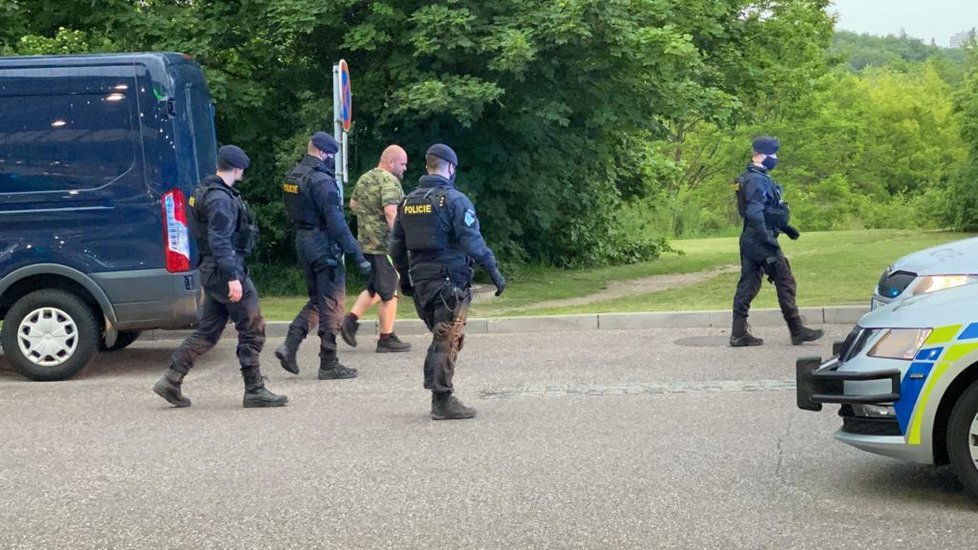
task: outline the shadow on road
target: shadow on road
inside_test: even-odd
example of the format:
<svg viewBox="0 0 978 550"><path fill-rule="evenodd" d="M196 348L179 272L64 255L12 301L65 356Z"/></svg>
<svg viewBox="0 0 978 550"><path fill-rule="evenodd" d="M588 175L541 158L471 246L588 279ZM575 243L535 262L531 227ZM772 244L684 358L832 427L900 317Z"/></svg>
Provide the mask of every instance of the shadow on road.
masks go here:
<svg viewBox="0 0 978 550"><path fill-rule="evenodd" d="M956 510L971 512L978 512L978 502L964 488L950 469L946 466L938 467L894 462L881 466L877 463L870 467L855 467L851 470L839 472L840 476L839 481L845 485L846 491L856 494L865 499L920 504L930 506L949 507Z"/></svg>
<svg viewBox="0 0 978 550"><path fill-rule="evenodd" d="M150 373L162 373L169 363L171 354L180 342L170 342L162 341L143 344L138 347L131 347L120 351L98 353L89 364L71 380L122 376L127 374ZM30 381L14 370L12 365L6 357L0 354L0 381L8 382L21 381Z"/></svg>

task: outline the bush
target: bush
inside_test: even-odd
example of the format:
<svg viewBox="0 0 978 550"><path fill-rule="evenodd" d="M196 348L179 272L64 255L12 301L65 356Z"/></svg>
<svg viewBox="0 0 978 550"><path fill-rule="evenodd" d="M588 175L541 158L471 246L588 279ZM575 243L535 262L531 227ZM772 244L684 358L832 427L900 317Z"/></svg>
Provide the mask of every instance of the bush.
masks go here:
<svg viewBox="0 0 978 550"><path fill-rule="evenodd" d="M853 204L856 199L850 189L849 184L845 177L839 174L833 174L817 183L795 193L789 193L787 197L791 206L793 224L806 231L825 231L852 225L853 218L857 218Z"/></svg>
<svg viewBox="0 0 978 550"><path fill-rule="evenodd" d="M248 265L250 276L258 289L260 296L301 296L307 294L305 279L302 272L298 266L281 263L261 262ZM364 285L363 279L355 267L348 263L347 270L347 291L359 293Z"/></svg>
<svg viewBox="0 0 978 550"><path fill-rule="evenodd" d="M974 161L962 171L952 183L947 194L946 206L947 220L955 230L964 231L978 231L978 166Z"/></svg>
<svg viewBox="0 0 978 550"><path fill-rule="evenodd" d="M876 197L860 196L855 203L859 218L865 227L873 229L900 228L932 228L949 227L949 223L945 214L946 194L944 190L931 188L922 193L912 195L898 194L891 197Z"/></svg>

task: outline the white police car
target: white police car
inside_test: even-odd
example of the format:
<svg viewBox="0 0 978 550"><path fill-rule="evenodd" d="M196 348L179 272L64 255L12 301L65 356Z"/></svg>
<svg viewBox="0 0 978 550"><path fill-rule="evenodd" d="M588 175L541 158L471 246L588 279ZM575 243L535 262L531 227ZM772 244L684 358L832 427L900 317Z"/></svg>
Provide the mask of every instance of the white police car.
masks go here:
<svg viewBox="0 0 978 550"><path fill-rule="evenodd" d="M909 297L972 283L978 282L978 237L943 244L904 256L886 268L880 278L871 301L871 309L876 309L886 304Z"/></svg>
<svg viewBox="0 0 978 550"><path fill-rule="evenodd" d="M978 496L978 285L965 285L945 290L911 297L871 312L861 318L833 358L824 362L818 357L801 358L796 362L797 404L801 409L817 411L825 404L841 404L842 428L835 434L836 439L866 451L923 464L949 464L967 489Z"/></svg>

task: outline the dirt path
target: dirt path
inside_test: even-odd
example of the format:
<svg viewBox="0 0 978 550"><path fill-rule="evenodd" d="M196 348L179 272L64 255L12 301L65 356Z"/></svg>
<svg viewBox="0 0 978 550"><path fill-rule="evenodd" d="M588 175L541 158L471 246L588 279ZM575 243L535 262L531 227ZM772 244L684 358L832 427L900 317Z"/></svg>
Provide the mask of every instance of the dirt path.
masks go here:
<svg viewBox="0 0 978 550"><path fill-rule="evenodd" d="M711 270L681 274L656 275L638 279L610 282L607 287L600 291L586 296L533 303L517 309L542 309L585 305L634 295L651 293L690 286L710 279L723 274L739 271L740 265L723 265Z"/></svg>

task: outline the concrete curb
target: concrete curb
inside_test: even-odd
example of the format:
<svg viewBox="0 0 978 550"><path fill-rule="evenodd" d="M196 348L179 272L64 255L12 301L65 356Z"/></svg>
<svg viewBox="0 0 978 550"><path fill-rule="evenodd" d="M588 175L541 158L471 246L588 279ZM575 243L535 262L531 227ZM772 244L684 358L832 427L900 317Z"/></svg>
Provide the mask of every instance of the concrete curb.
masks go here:
<svg viewBox="0 0 978 550"><path fill-rule="evenodd" d="M590 314L522 317L472 318L467 320L466 334L493 334L560 331L617 330L663 328L730 327L732 312L728 311L606 313ZM811 325L830 324L853 324L869 310L867 306L801 307L802 320ZM752 326L776 326L785 323L779 309L761 309L751 311L750 322ZM396 333L403 335L427 334L428 330L419 319L399 319L396 323ZM191 334L191 330L155 330L144 332L142 340L171 340L182 339ZM270 338L284 338L289 322L271 322L266 325L266 335ZM359 335L377 335L377 320L360 321Z"/></svg>

